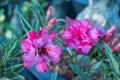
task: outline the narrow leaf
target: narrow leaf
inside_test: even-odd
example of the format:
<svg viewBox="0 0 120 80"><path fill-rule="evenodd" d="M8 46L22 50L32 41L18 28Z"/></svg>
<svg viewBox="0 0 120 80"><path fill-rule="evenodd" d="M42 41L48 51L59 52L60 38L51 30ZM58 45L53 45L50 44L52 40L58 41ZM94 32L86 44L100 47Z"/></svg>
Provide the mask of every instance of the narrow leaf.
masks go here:
<svg viewBox="0 0 120 80"><path fill-rule="evenodd" d="M80 68L72 64L70 64L70 67L77 75L85 80L90 80L92 79L88 77L84 72L79 69Z"/></svg>
<svg viewBox="0 0 120 80"><path fill-rule="evenodd" d="M27 33L28 31L25 26L23 21L22 20L20 16L19 17L20 21L22 25L25 32Z"/></svg>
<svg viewBox="0 0 120 80"><path fill-rule="evenodd" d="M34 16L36 24L37 25L33 25L36 27L36 30L39 30L40 25L41 21L34 8L32 8L32 9Z"/></svg>
<svg viewBox="0 0 120 80"><path fill-rule="evenodd" d="M6 64L7 60L9 60L10 55L11 56L12 51L16 48L17 44L18 41L16 39L12 41L11 42L5 50L5 53L3 61L4 61Z"/></svg>
<svg viewBox="0 0 120 80"><path fill-rule="evenodd" d="M107 44L104 44L106 54L110 63L111 67L113 72L118 75L119 74L120 75L119 67L117 62L113 55L112 51L111 50L108 46Z"/></svg>
<svg viewBox="0 0 120 80"><path fill-rule="evenodd" d="M23 16L21 12L21 10L17 5L17 12L18 14L21 18L26 24L29 28L31 30L33 30L31 26L28 22Z"/></svg>

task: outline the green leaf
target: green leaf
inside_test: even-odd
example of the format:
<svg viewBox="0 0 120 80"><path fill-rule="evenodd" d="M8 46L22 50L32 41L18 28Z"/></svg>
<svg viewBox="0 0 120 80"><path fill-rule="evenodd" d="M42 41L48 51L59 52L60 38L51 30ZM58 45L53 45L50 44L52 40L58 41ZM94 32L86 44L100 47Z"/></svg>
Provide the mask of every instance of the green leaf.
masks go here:
<svg viewBox="0 0 120 80"><path fill-rule="evenodd" d="M18 14L21 18L26 24L28 26L30 30L34 30L33 29L26 19L24 17L21 12L21 10L17 5L16 9L17 7L17 12Z"/></svg>
<svg viewBox="0 0 120 80"><path fill-rule="evenodd" d="M106 54L110 63L113 73L117 74L118 75L120 75L119 67L117 62L113 55L112 51L111 50L108 46L107 44L104 44ZM115 75L115 76L116 76L117 75Z"/></svg>
<svg viewBox="0 0 120 80"><path fill-rule="evenodd" d="M10 80L25 80L25 79L22 75L18 75L14 77Z"/></svg>
<svg viewBox="0 0 120 80"><path fill-rule="evenodd" d="M15 39L9 43L8 47L6 47L4 57L3 62L4 60L4 63L8 62L6 61L9 60L9 56L11 56L12 51L16 48L18 41Z"/></svg>
<svg viewBox="0 0 120 80"><path fill-rule="evenodd" d="M14 69L20 67L24 66L22 65L24 64L17 64L15 65L14 65L8 68L9 69Z"/></svg>
<svg viewBox="0 0 120 80"><path fill-rule="evenodd" d="M35 7L36 8L34 8L36 13L39 13L39 18L41 19L41 23L44 28L45 26L46 22L45 24L46 20L45 15L43 10L41 6L36 0L32 0L32 2Z"/></svg>
<svg viewBox="0 0 120 80"><path fill-rule="evenodd" d="M85 80L91 80L91 78L87 76L84 72L80 70L78 66L71 64L69 65L70 67L77 75Z"/></svg>
<svg viewBox="0 0 120 80"><path fill-rule="evenodd" d="M17 32L16 30L17 36L21 37L22 36L22 32L21 28L17 28Z"/></svg>
<svg viewBox="0 0 120 80"><path fill-rule="evenodd" d="M22 20L20 16L19 17L20 21L22 25L25 32L27 33L28 31L25 26L23 21Z"/></svg>
<svg viewBox="0 0 120 80"><path fill-rule="evenodd" d="M102 77L101 80L106 80L107 74L108 72L107 67L103 62L101 68L102 73Z"/></svg>
<svg viewBox="0 0 120 80"><path fill-rule="evenodd" d="M33 8L32 9L34 16L35 20L34 18L34 24L35 24L36 21L36 25L34 25L32 25L36 27L36 30L39 30L41 21L38 14L37 15L36 10L37 9Z"/></svg>
<svg viewBox="0 0 120 80"><path fill-rule="evenodd" d="M52 73L50 80L56 80L57 78L57 73Z"/></svg>

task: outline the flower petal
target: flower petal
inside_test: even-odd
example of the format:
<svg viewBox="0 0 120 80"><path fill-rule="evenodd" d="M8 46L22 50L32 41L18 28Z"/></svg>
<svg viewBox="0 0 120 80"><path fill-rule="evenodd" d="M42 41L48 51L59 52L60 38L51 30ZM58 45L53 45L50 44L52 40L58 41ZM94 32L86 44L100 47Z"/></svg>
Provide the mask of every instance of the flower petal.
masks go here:
<svg viewBox="0 0 120 80"><path fill-rule="evenodd" d="M28 39L32 40L40 38L39 37L39 36L37 32L31 31L30 33L29 31L27 37L28 35Z"/></svg>
<svg viewBox="0 0 120 80"><path fill-rule="evenodd" d="M78 47L77 52L78 50L78 53L88 54L91 48L91 46L87 45L83 46Z"/></svg>
<svg viewBox="0 0 120 80"><path fill-rule="evenodd" d="M90 23L88 19L84 19L86 20L82 21L82 24L85 26L83 27L88 27L88 26Z"/></svg>
<svg viewBox="0 0 120 80"><path fill-rule="evenodd" d="M51 34L50 32L50 37L53 43L57 38L57 33L56 32L52 32Z"/></svg>
<svg viewBox="0 0 120 80"><path fill-rule="evenodd" d="M22 57L22 59L24 63L24 67L27 68L31 67L34 63L35 54L35 50L33 48L28 54L24 54Z"/></svg>
<svg viewBox="0 0 120 80"><path fill-rule="evenodd" d="M59 58L62 52L61 48L58 46L51 46L51 47L47 49L48 54L53 62L56 63L58 63L60 59L61 58Z"/></svg>
<svg viewBox="0 0 120 80"><path fill-rule="evenodd" d="M32 44L30 40L28 39L24 39L26 40L22 40L21 43L21 50L26 53L28 53L30 50L32 46Z"/></svg>
<svg viewBox="0 0 120 80"><path fill-rule="evenodd" d="M102 27L100 25L96 25L94 26L95 28L99 33L100 34L99 37L102 38L106 35L106 30Z"/></svg>
<svg viewBox="0 0 120 80"><path fill-rule="evenodd" d="M71 31L66 29L62 34L62 38L66 40L73 38L72 37L72 33L70 32Z"/></svg>
<svg viewBox="0 0 120 80"><path fill-rule="evenodd" d="M41 48L44 44L44 43L40 37L39 39L35 39L32 41L33 47L37 48L35 49Z"/></svg>
<svg viewBox="0 0 120 80"><path fill-rule="evenodd" d="M40 34L40 36L43 42L46 44L52 43L52 41L49 35L47 30L45 29L41 29Z"/></svg>
<svg viewBox="0 0 120 80"><path fill-rule="evenodd" d="M44 60L36 64L36 69L37 67L38 72L46 72L48 70L48 66L46 62Z"/></svg>
<svg viewBox="0 0 120 80"><path fill-rule="evenodd" d="M35 60L35 64L37 64L43 60L43 58L37 53L34 60Z"/></svg>

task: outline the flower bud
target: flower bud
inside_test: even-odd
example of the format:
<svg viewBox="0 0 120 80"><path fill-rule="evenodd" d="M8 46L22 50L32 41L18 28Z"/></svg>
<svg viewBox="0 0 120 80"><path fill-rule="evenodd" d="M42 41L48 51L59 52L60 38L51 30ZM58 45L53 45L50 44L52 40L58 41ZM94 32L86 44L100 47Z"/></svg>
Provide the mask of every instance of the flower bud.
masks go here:
<svg viewBox="0 0 120 80"><path fill-rule="evenodd" d="M47 30L49 30L54 26L56 22L56 18L52 18L54 19L51 19L48 23L46 27Z"/></svg>
<svg viewBox="0 0 120 80"><path fill-rule="evenodd" d="M105 41L107 44L110 40L110 39L113 35L116 30L116 26L112 26L107 32L105 37Z"/></svg>
<svg viewBox="0 0 120 80"><path fill-rule="evenodd" d="M116 44L114 43L118 43L117 42L120 37L120 32L113 40L111 43L111 46L114 46Z"/></svg>
<svg viewBox="0 0 120 80"><path fill-rule="evenodd" d="M116 44L112 49L112 52L116 52L116 51L120 50L120 43Z"/></svg>
<svg viewBox="0 0 120 80"><path fill-rule="evenodd" d="M52 13L52 6L49 6L46 13L46 18L47 20L51 17Z"/></svg>

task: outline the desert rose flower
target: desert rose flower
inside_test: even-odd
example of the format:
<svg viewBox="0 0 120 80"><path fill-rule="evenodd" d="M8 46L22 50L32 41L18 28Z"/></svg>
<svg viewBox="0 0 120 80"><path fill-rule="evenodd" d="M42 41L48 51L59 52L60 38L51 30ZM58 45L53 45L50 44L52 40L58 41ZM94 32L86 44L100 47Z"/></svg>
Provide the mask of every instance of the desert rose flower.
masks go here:
<svg viewBox="0 0 120 80"><path fill-rule="evenodd" d="M47 30L42 28L40 31L40 33L33 31L28 32L27 37L27 39L22 40L21 45L21 49L24 53L24 56L23 54L22 59L24 63L24 67L27 68L28 68L34 65L35 64L38 71L40 72L44 72L48 70L48 67L51 61L55 64L59 62L60 61L61 49L58 45L54 45L53 42L56 38L56 33L51 33L49 34Z"/></svg>
<svg viewBox="0 0 120 80"><path fill-rule="evenodd" d="M112 41L112 38L116 30L116 26L112 26L110 29L109 28L105 37L105 43L109 45L112 49L112 52L118 52L116 51L120 50L120 42L118 43L117 43L120 38L120 32L116 37L115 35L115 39L114 37Z"/></svg>
<svg viewBox="0 0 120 80"><path fill-rule="evenodd" d="M98 31L90 24L89 20L86 19L86 20L81 21L77 20L73 20L67 17L66 20L67 24L66 22L66 26L67 26L62 34L62 37L65 43L65 46L70 48L71 49L75 49L78 53L83 54L88 54L92 46L94 46L97 41L98 43L99 38L98 38L100 35Z"/></svg>

